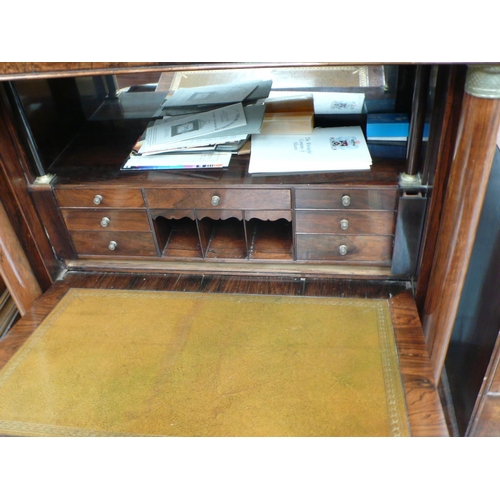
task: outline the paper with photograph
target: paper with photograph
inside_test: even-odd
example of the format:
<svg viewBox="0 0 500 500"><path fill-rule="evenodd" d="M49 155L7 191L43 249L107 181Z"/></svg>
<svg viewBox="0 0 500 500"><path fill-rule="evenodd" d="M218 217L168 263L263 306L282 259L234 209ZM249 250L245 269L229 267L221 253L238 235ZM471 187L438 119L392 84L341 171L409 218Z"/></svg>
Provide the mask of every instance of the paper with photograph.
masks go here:
<svg viewBox="0 0 500 500"><path fill-rule="evenodd" d="M246 120L244 110L241 103L237 103L207 112L175 118L171 118L160 120L146 130L146 136L143 144L139 151L140 154L148 154L164 151L166 147L172 143L216 133L221 134L234 128L246 125Z"/></svg>

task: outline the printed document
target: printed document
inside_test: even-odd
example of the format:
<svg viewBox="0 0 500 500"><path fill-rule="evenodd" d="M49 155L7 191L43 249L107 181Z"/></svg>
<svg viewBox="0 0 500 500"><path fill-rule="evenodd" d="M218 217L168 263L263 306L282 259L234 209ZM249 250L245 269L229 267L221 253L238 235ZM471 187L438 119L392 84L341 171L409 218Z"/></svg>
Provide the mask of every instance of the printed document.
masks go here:
<svg viewBox="0 0 500 500"><path fill-rule="evenodd" d="M357 126L347 127L315 128L311 135L252 135L249 173L291 173L331 171L362 170L370 169L372 161L361 127Z"/></svg>
<svg viewBox="0 0 500 500"><path fill-rule="evenodd" d="M197 137L202 137L209 134L218 133L222 134L234 128L246 125L246 120L244 110L241 103L227 106L206 112L174 118L170 118L158 121L155 125L147 128L144 143L138 152L141 154L158 153L166 149L169 144Z"/></svg>

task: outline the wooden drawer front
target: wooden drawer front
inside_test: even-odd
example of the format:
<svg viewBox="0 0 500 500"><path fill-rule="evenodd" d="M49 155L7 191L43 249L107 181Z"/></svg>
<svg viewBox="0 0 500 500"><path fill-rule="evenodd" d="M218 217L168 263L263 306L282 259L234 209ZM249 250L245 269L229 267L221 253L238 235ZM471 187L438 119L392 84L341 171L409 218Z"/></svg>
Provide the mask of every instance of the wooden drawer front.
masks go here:
<svg viewBox="0 0 500 500"><path fill-rule="evenodd" d="M146 210L126 210L98 209L94 210L90 209L63 209L61 211L67 227L71 231L89 230L104 231L149 231L150 229Z"/></svg>
<svg viewBox="0 0 500 500"><path fill-rule="evenodd" d="M337 209L350 210L354 209L369 210L396 210L398 198L398 193L396 189L336 189L295 189L295 207L298 209Z"/></svg>
<svg viewBox="0 0 500 500"><path fill-rule="evenodd" d="M73 231L71 235L75 249L79 255L119 256L157 256L156 247L151 232L136 232L92 231ZM112 242L116 242L116 246L113 250L109 247Z"/></svg>
<svg viewBox="0 0 500 500"><path fill-rule="evenodd" d="M207 209L235 209L239 210L262 209L291 210L291 199L290 190L284 189L263 190L259 189L218 189L214 187L213 189L145 189L146 197L150 208Z"/></svg>
<svg viewBox="0 0 500 500"><path fill-rule="evenodd" d="M74 188L70 189L56 189L55 192L59 205L62 208L120 208L144 208L144 202L141 189L102 188L85 188L79 189Z"/></svg>
<svg viewBox="0 0 500 500"><path fill-rule="evenodd" d="M396 212L386 211L360 211L338 210L318 210L314 211L300 210L296 210L296 233L325 233L359 235L363 234L370 235L394 235L395 226Z"/></svg>
<svg viewBox="0 0 500 500"><path fill-rule="evenodd" d="M296 234L297 260L324 260L340 262L361 262L385 264L390 264L393 244L393 236L360 236L320 234L309 235L303 234ZM347 252L344 256L339 252L342 245L347 246Z"/></svg>

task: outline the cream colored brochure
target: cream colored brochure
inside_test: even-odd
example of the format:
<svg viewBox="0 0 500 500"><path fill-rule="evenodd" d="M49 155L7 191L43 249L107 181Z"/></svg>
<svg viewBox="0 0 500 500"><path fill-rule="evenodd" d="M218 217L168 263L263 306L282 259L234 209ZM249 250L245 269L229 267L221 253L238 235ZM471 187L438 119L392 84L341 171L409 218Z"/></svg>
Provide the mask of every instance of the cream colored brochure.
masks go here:
<svg viewBox="0 0 500 500"><path fill-rule="evenodd" d="M311 135L253 135L249 168L249 174L282 173L292 173L325 171L366 170L370 168L372 161L361 127L357 126L347 127L315 128Z"/></svg>

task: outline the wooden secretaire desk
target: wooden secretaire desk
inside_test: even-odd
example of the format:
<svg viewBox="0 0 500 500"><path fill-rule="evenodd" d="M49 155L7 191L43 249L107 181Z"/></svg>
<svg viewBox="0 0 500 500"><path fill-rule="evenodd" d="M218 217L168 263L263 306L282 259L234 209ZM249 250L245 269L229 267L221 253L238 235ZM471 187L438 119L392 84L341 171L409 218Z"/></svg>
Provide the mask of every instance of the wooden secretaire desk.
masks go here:
<svg viewBox="0 0 500 500"><path fill-rule="evenodd" d="M0 68L0 181L3 210L0 214L9 226L2 234L3 274L22 315L27 314L36 298L49 292L66 275L92 276L125 273L129 276L168 273L195 276L238 276L254 280L329 280L344 290L373 297L406 289L417 322L422 324L432 368L430 380L440 381L491 167L500 116L500 106L491 77L497 70L496 66L434 65L295 64L53 63L1 63ZM234 156L227 170L195 173L123 172L119 169L151 117L159 98L153 93L172 89L184 80L209 82L215 75L226 82L265 77L273 78L273 89L365 94L364 110L353 114L316 113L315 126L360 125L365 131L367 112L405 112L410 118L410 129L406 145L369 143L374 163L369 171L290 175L253 176L248 173L248 155ZM400 305L399 314L408 309Z"/></svg>

